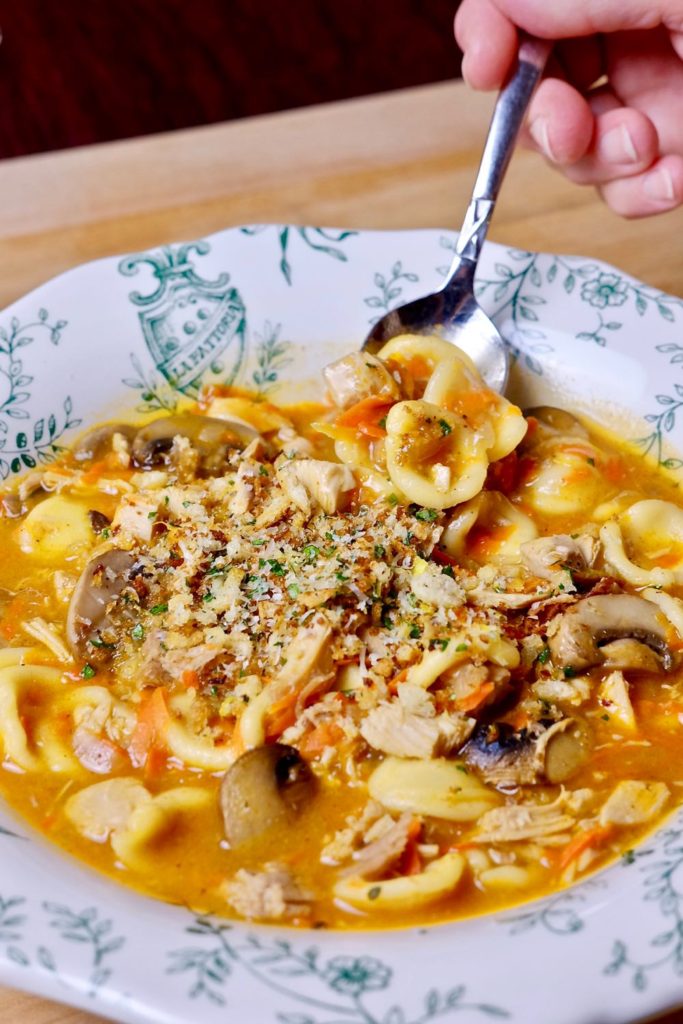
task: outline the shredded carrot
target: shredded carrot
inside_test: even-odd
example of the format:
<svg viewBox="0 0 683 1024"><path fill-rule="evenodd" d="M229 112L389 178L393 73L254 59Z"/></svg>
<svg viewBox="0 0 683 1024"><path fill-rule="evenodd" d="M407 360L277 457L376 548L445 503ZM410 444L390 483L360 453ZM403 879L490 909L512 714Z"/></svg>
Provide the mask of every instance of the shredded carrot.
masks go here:
<svg viewBox="0 0 683 1024"><path fill-rule="evenodd" d="M617 456L613 456L607 460L603 467L603 474L607 480L615 484L623 483L627 478L628 474L628 470L622 459Z"/></svg>
<svg viewBox="0 0 683 1024"><path fill-rule="evenodd" d="M29 604L25 596L19 593L10 601L5 610L0 627L0 633L8 640L13 640L17 635L21 629L22 622L27 616Z"/></svg>
<svg viewBox="0 0 683 1024"><path fill-rule="evenodd" d="M282 698L271 705L268 710L265 721L265 736L267 741L272 741L276 739L296 721L296 705L299 695L297 690L293 689Z"/></svg>
<svg viewBox="0 0 683 1024"><path fill-rule="evenodd" d="M652 559L653 564L659 567L666 568L671 568L677 565L683 557L683 554L679 548L674 547L673 549L661 554L657 557Z"/></svg>
<svg viewBox="0 0 683 1024"><path fill-rule="evenodd" d="M377 438L383 438L386 434L386 430L381 422L394 403L381 396L371 396L361 400L353 405L339 416L334 422L334 426L343 427L351 427L368 437Z"/></svg>
<svg viewBox="0 0 683 1024"><path fill-rule="evenodd" d="M387 687L390 693L395 694L397 691L398 685L406 679L408 672L408 668L406 667L389 680Z"/></svg>
<svg viewBox="0 0 683 1024"><path fill-rule="evenodd" d="M144 697L140 704L137 722L132 734L128 747L128 754L132 763L136 767L143 767L147 765L153 750L165 751L165 735L170 720L170 716L166 702L166 689L162 687L157 687ZM150 760L157 761L156 755Z"/></svg>
<svg viewBox="0 0 683 1024"><path fill-rule="evenodd" d="M564 478L564 482L565 486L570 486L578 484L587 479L590 478L590 469L585 466L580 466L571 470Z"/></svg>
<svg viewBox="0 0 683 1024"><path fill-rule="evenodd" d="M494 690L494 683L485 680L470 693L464 697L457 699L454 703L459 711L467 712L480 710L486 700Z"/></svg>
<svg viewBox="0 0 683 1024"><path fill-rule="evenodd" d="M539 425L539 421L534 415L530 415L526 417L528 428L526 437L529 439L538 431Z"/></svg>
<svg viewBox="0 0 683 1024"><path fill-rule="evenodd" d="M323 722L304 736L299 745L299 752L306 757L314 757L320 755L326 747L336 747L345 735L343 729L337 724L333 722Z"/></svg>
<svg viewBox="0 0 683 1024"><path fill-rule="evenodd" d="M559 866L562 871L587 849L599 847L613 835L614 828L611 824L606 826L596 826L579 833L564 847L559 860Z"/></svg>
<svg viewBox="0 0 683 1024"><path fill-rule="evenodd" d="M102 459L92 464L82 475L81 479L84 484L88 485L95 484L109 467L108 466L106 460Z"/></svg>
<svg viewBox="0 0 683 1024"><path fill-rule="evenodd" d="M200 683L200 678L198 672L192 669L187 669L182 672L181 677L181 685L188 689L193 688L197 689Z"/></svg>
<svg viewBox="0 0 683 1024"><path fill-rule="evenodd" d="M414 355L404 364L405 370L414 381L425 380L432 374L434 367L432 363L427 361L424 357L418 355ZM395 355L393 359L398 359Z"/></svg>

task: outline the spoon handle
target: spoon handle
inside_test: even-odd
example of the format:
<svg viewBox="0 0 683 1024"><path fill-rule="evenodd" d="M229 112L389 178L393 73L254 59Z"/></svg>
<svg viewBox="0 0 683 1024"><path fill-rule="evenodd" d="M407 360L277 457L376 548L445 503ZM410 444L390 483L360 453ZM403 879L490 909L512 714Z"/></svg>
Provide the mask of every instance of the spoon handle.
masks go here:
<svg viewBox="0 0 683 1024"><path fill-rule="evenodd" d="M497 196L511 157L517 137L533 93L541 77L552 46L551 42L524 35L520 44L516 69L500 93L495 106L472 195L456 245L456 257L450 273L456 272L461 258L477 263Z"/></svg>

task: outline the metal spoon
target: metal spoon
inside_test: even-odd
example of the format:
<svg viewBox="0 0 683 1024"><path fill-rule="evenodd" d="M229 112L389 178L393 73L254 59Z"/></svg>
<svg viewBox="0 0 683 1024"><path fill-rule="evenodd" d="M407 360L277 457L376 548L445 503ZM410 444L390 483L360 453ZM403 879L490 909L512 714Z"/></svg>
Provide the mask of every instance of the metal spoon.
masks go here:
<svg viewBox="0 0 683 1024"><path fill-rule="evenodd" d="M363 349L375 353L391 338L402 333L436 334L456 344L471 356L489 387L500 392L504 392L509 372L509 354L506 344L490 319L479 306L474 296L474 275L496 199L530 100L544 69L552 43L526 36L520 44L517 67L498 97L492 118L473 192L457 242L453 261L443 285L438 291L394 309L376 323L363 344Z"/></svg>

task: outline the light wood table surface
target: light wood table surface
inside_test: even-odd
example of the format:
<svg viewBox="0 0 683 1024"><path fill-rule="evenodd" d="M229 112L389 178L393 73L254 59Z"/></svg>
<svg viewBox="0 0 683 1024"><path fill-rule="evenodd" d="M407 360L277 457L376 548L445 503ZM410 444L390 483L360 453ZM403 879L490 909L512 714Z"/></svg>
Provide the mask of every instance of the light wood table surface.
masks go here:
<svg viewBox="0 0 683 1024"><path fill-rule="evenodd" d="M197 238L232 225L272 222L372 228L458 227L468 199L493 98L472 94L461 83L446 83L373 97L168 134L0 163L0 308L66 268L94 258L145 249L172 241ZM518 152L513 159L489 234L495 241L520 247L601 258L661 289L683 295L683 211L641 221L623 221L610 212L590 190L568 184L533 153ZM100 1018L0 988L0 1024L95 1024ZM668 1024L683 1024L683 1011L660 1019Z"/></svg>

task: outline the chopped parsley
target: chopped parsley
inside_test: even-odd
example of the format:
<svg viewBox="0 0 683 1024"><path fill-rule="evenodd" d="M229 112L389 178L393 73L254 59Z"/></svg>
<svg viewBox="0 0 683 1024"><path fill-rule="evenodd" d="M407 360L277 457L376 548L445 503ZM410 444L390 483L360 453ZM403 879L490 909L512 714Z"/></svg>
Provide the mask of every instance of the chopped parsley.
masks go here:
<svg viewBox="0 0 683 1024"><path fill-rule="evenodd" d="M137 623L130 631L130 634L133 639L137 641L142 641L145 636L145 631L143 626L141 623Z"/></svg>
<svg viewBox="0 0 683 1024"><path fill-rule="evenodd" d="M441 574L448 576L453 579L456 578L452 567L448 565L441 568Z"/></svg>
<svg viewBox="0 0 683 1024"><path fill-rule="evenodd" d="M412 639L419 639L422 632L420 628L417 624L411 624L409 631L409 637Z"/></svg>
<svg viewBox="0 0 683 1024"><path fill-rule="evenodd" d="M380 428L385 429L387 420L386 416L383 416L378 422L378 424L377 424Z"/></svg>
<svg viewBox="0 0 683 1024"><path fill-rule="evenodd" d="M227 567L222 565L212 565L207 571L206 576L214 576L219 575L226 572Z"/></svg>
<svg viewBox="0 0 683 1024"><path fill-rule="evenodd" d="M459 652L463 652L468 650L468 644L463 642L463 643L458 644L456 647L456 651Z"/></svg>
<svg viewBox="0 0 683 1024"><path fill-rule="evenodd" d="M442 435L445 436L449 435L452 431L452 428L445 419L441 418L438 422L442 432Z"/></svg>
<svg viewBox="0 0 683 1024"><path fill-rule="evenodd" d="M369 900L375 900L380 896L381 892L381 886L377 885L372 887L367 891L367 896Z"/></svg>
<svg viewBox="0 0 683 1024"><path fill-rule="evenodd" d="M265 477L269 476L268 469L262 464L260 464L259 469L259 476Z"/></svg>
<svg viewBox="0 0 683 1024"><path fill-rule="evenodd" d="M434 521L437 518L438 514L437 510L429 508L420 508L415 513L415 518L421 521L430 522Z"/></svg>
<svg viewBox="0 0 683 1024"><path fill-rule="evenodd" d="M386 502L391 506L396 506L399 501L397 494L392 493L387 496Z"/></svg>
<svg viewBox="0 0 683 1024"><path fill-rule="evenodd" d="M153 606L149 610L151 615L159 615L164 613L168 611L168 602L164 602Z"/></svg>
<svg viewBox="0 0 683 1024"><path fill-rule="evenodd" d="M210 591L205 594L204 595L202 599L204 603L210 603L210 602L215 600L215 595Z"/></svg>
<svg viewBox="0 0 683 1024"><path fill-rule="evenodd" d="M443 651L445 651L450 643L450 639L436 639L433 641L433 645L435 648L438 647Z"/></svg>
<svg viewBox="0 0 683 1024"><path fill-rule="evenodd" d="M537 662L542 665L546 664L550 657L550 650L548 646L545 646L541 651L537 657Z"/></svg>
<svg viewBox="0 0 683 1024"><path fill-rule="evenodd" d="M576 671L573 666L567 665L569 666L564 666L563 671L564 676L567 680L575 677Z"/></svg>
<svg viewBox="0 0 683 1024"><path fill-rule="evenodd" d="M303 549L303 554L307 562L312 563L317 559L320 553L320 549L316 545L312 544L307 544Z"/></svg>
<svg viewBox="0 0 683 1024"><path fill-rule="evenodd" d="M287 591L290 597L295 598L300 594L300 586L296 583L292 583L287 586Z"/></svg>
<svg viewBox="0 0 683 1024"><path fill-rule="evenodd" d="M245 577L244 583L252 598L259 598L264 596L268 590L268 583L263 577L257 574L250 574Z"/></svg>
<svg viewBox="0 0 683 1024"><path fill-rule="evenodd" d="M630 865L634 863L636 859L636 855L634 850L630 849L625 851L622 855L622 863L625 865Z"/></svg>
<svg viewBox="0 0 683 1024"><path fill-rule="evenodd" d="M101 649L113 650L117 647L115 643L109 643L99 638L95 638L90 640L91 645L96 648Z"/></svg>
<svg viewBox="0 0 683 1024"><path fill-rule="evenodd" d="M374 553L376 558L380 559L384 557L386 553L385 547L381 544L374 544Z"/></svg>
<svg viewBox="0 0 683 1024"><path fill-rule="evenodd" d="M89 663L85 663L82 669L80 674L83 679L88 680L92 679L96 674L96 669Z"/></svg>
<svg viewBox="0 0 683 1024"><path fill-rule="evenodd" d="M111 534L111 530L107 527L106 527L101 531L100 536L103 539L109 539L109 538Z"/></svg>
<svg viewBox="0 0 683 1024"><path fill-rule="evenodd" d="M256 547L260 547L264 545L267 541L263 538L253 538L251 542L252 546Z"/></svg>
<svg viewBox="0 0 683 1024"><path fill-rule="evenodd" d="M271 574L277 576L282 576L286 574L286 569L281 562L276 559L266 559L267 563L269 567Z"/></svg>

